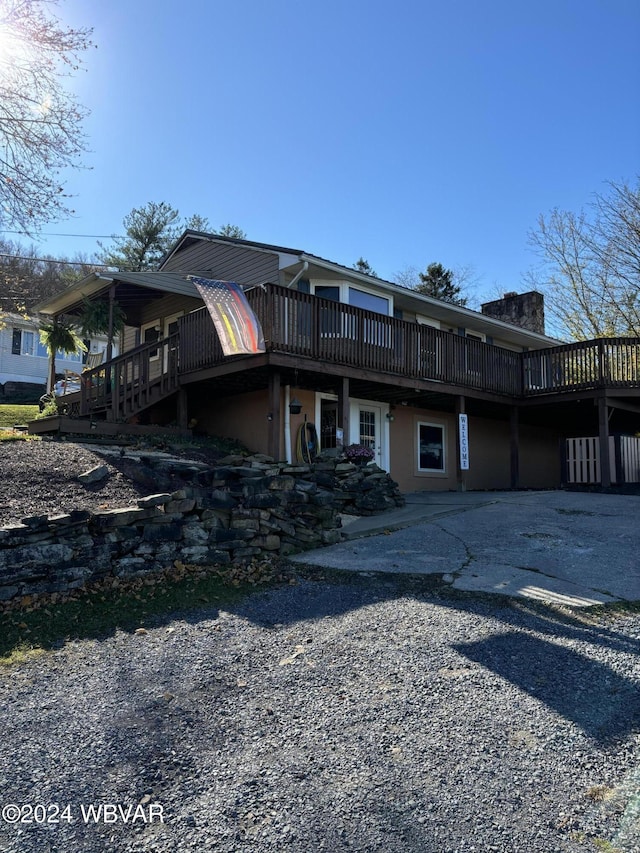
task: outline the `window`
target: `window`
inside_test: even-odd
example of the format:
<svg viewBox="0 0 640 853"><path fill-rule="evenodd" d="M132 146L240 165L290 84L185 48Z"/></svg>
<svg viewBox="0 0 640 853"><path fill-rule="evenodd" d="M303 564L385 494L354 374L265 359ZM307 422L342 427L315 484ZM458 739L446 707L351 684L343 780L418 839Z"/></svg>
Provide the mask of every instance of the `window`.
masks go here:
<svg viewBox="0 0 640 853"><path fill-rule="evenodd" d="M445 427L441 424L421 422L417 424L418 430L418 470L422 472L428 472L445 473L446 469L445 448Z"/></svg>
<svg viewBox="0 0 640 853"><path fill-rule="evenodd" d="M61 351L56 351L56 361L63 360L70 362L76 362L80 364L82 360L82 353L79 351L74 351L76 352L66 354Z"/></svg>
<svg viewBox="0 0 640 853"><path fill-rule="evenodd" d="M360 409L359 418L359 443L364 446L374 450L376 449L376 415L375 411Z"/></svg>
<svg viewBox="0 0 640 853"><path fill-rule="evenodd" d="M141 327L141 343L145 344L157 341L161 335L160 326L158 321L154 321ZM158 349L150 351L149 358L151 360L160 358Z"/></svg>
<svg viewBox="0 0 640 853"><path fill-rule="evenodd" d="M333 286L315 285L315 295L322 298L337 302L340 302L340 286Z"/></svg>
<svg viewBox="0 0 640 853"><path fill-rule="evenodd" d="M337 421L337 401L326 399L321 399L320 404L321 421L320 440L320 447L322 451L334 449L337 447L337 439L336 435Z"/></svg>
<svg viewBox="0 0 640 853"><path fill-rule="evenodd" d="M389 299L379 296L357 289L349 286L348 295L350 305L368 310L374 312L389 316Z"/></svg>
<svg viewBox="0 0 640 853"><path fill-rule="evenodd" d="M12 355L27 355L31 356L34 354L35 338L35 333L32 331L23 330L18 328L14 328L12 334Z"/></svg>

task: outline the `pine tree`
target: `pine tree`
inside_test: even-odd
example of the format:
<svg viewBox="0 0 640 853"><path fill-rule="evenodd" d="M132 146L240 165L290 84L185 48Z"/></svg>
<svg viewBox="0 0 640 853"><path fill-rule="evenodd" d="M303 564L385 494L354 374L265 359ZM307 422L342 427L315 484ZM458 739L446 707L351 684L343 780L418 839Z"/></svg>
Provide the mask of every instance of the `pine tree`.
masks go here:
<svg viewBox="0 0 640 853"><path fill-rule="evenodd" d="M425 273L419 273L420 282L415 289L417 292L447 302L465 307L467 299L461 295L461 288L455 282L455 277L453 271L445 268L439 263L432 263L428 265Z"/></svg>

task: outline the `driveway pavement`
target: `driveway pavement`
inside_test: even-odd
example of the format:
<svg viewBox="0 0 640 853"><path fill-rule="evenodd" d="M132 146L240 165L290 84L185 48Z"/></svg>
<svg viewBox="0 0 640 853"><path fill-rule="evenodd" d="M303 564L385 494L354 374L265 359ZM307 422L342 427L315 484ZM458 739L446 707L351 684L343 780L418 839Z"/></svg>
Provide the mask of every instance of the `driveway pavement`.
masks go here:
<svg viewBox="0 0 640 853"><path fill-rule="evenodd" d="M576 606L587 606L619 600L640 600L640 496L554 491L524 491L518 492L416 493L408 495L406 507L376 516L345 520L349 541L296 556L298 562L330 568L362 572L381 572L441 575L453 588L519 596Z"/></svg>

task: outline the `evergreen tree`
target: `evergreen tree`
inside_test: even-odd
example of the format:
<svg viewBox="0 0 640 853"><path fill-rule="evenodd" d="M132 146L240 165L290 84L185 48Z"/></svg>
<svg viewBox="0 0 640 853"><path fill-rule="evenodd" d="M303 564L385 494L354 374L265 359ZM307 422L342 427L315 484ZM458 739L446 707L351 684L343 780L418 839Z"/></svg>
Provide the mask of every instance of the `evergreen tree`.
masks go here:
<svg viewBox="0 0 640 853"><path fill-rule="evenodd" d="M114 238L117 246L106 249L100 242L101 252L98 257L102 263L122 271L147 271L156 269L164 256L176 241L180 233L178 211L165 202L150 202L140 208L135 208L122 220L126 236L122 238Z"/></svg>
<svg viewBox="0 0 640 853"><path fill-rule="evenodd" d="M216 234L222 236L238 239L246 239L246 234L239 226L227 223L214 232Z"/></svg>
<svg viewBox="0 0 640 853"><path fill-rule="evenodd" d="M459 305L464 307L467 303L467 299L461 295L461 288L455 282L455 277L453 271L445 268L439 263L432 263L428 265L425 273L419 274L420 283L414 288L418 292L446 302Z"/></svg>
<svg viewBox="0 0 640 853"><path fill-rule="evenodd" d="M354 269L364 274L374 277L378 276L377 275L376 271L372 268L368 261L361 256L357 262L353 266Z"/></svg>

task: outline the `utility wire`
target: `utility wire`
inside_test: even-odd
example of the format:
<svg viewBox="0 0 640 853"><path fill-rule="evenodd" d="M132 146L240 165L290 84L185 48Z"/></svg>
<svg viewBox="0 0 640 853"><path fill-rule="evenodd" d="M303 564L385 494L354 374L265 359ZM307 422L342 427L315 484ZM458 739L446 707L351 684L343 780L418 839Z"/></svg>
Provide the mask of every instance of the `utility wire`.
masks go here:
<svg viewBox="0 0 640 853"><path fill-rule="evenodd" d="M72 265L92 267L97 267L110 268L112 265L97 263L90 261L79 261L75 262L67 260L39 257L31 257L15 255L11 253L0 252L0 258L9 258L17 260L29 261L33 261L41 263L53 263L65 265Z"/></svg>
<svg viewBox="0 0 640 853"><path fill-rule="evenodd" d="M125 239L122 237L114 234L106 235L74 234L50 232L41 232L39 236L47 236L82 238L101 239ZM27 236L33 239L33 235L28 232L16 230L0 229L0 233L21 235L23 236Z"/></svg>

